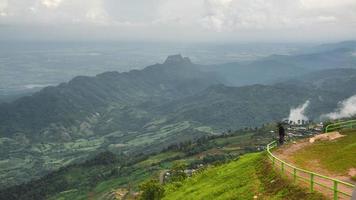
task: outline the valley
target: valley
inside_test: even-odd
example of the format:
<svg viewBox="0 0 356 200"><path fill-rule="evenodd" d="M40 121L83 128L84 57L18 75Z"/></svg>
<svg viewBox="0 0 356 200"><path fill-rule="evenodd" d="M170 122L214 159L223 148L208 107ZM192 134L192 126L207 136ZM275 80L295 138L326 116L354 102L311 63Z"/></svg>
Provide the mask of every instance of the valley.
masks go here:
<svg viewBox="0 0 356 200"><path fill-rule="evenodd" d="M0 0L0 200L331 200L348 200L356 198L355 132L356 114L356 0L253 0Z"/></svg>
<svg viewBox="0 0 356 200"><path fill-rule="evenodd" d="M269 80L265 79L258 85L260 78L247 74L238 67L228 71L236 64L228 64L224 67L215 66L215 70L211 70L212 66L195 65L190 59L179 55L168 56L163 63L149 66L144 69L121 73L117 72L107 72L90 77L86 76L79 76L66 83L47 87L33 94L0 105L0 176L0 187L4 188L38 179L64 167L79 164L84 162L99 152L107 151L128 157L136 155L152 155L178 143L193 141L206 137L213 137L239 130L259 130L267 124L287 118L291 109L309 101L310 105L304 113L311 119L318 122L323 114L333 112L340 102L355 94L356 70L352 68L338 68L339 61L324 68L318 68L307 70L308 74L289 72L294 75L289 77L288 72L279 70L284 64L279 67L270 69L276 76L265 75ZM245 82L240 86L230 86L227 74L236 75L235 79L240 80L239 76L250 76L252 82ZM262 68L269 64L262 59L254 64L256 69ZM303 55L302 67L308 69L314 64L304 61L309 56ZM295 60L301 56L277 56L272 58ZM240 144L251 144L246 140L241 138ZM236 147L226 147L233 151ZM269 135L263 141L270 139Z"/></svg>

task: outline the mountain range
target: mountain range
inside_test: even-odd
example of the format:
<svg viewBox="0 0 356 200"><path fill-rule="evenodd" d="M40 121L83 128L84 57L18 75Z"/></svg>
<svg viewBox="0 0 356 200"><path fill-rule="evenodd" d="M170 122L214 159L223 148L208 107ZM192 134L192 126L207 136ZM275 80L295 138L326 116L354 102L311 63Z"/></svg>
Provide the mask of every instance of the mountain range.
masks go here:
<svg viewBox="0 0 356 200"><path fill-rule="evenodd" d="M225 84L233 86L240 86L254 84L269 84L273 83L277 80L286 80L311 73L321 70L347 68L356 68L356 41L347 41L342 43L320 45L309 49L306 49L295 54L287 55L273 55L260 59L249 62L240 62L209 66L203 66L202 70L217 72L225 78Z"/></svg>
<svg viewBox="0 0 356 200"><path fill-rule="evenodd" d="M164 63L152 65L140 70L134 70L124 73L106 72L93 77L79 76L66 83L45 88L29 96L23 97L9 103L0 103L0 168L1 186L16 184L40 177L55 169L73 163L83 161L90 155L103 150L130 155L156 152L178 142L196 139L208 135L216 135L231 130L258 127L265 123L282 120L287 117L291 108L298 106L309 100L311 105L305 112L311 119L318 120L320 115L333 111L339 102L356 93L356 59L351 48L341 48L329 49L323 46L322 51L293 55L274 56L246 63L234 63L210 66L197 65L181 55L169 56Z"/></svg>

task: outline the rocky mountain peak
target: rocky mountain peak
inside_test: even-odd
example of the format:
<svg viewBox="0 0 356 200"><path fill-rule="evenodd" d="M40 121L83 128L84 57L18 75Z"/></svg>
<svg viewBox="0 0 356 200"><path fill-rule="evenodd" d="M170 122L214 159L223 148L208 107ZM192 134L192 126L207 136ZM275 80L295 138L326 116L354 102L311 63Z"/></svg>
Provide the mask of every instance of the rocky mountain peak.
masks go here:
<svg viewBox="0 0 356 200"><path fill-rule="evenodd" d="M182 57L182 55L178 54L176 55L172 55L168 56L165 62L163 63L166 64L191 64L191 62L189 58L187 57Z"/></svg>

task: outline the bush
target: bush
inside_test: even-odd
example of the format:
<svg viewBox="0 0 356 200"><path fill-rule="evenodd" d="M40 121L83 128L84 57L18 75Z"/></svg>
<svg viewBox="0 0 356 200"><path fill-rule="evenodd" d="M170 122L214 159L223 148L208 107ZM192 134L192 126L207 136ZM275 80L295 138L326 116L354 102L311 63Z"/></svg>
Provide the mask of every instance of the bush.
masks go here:
<svg viewBox="0 0 356 200"><path fill-rule="evenodd" d="M177 162L172 166L170 180L172 182L178 182L182 181L187 178L187 174L183 171L187 168L187 165L184 163Z"/></svg>
<svg viewBox="0 0 356 200"><path fill-rule="evenodd" d="M142 200L159 200L163 198L164 193L164 189L162 185L157 181L159 180L152 179L150 180L145 182L140 185L139 188L141 191L142 192L139 199Z"/></svg>

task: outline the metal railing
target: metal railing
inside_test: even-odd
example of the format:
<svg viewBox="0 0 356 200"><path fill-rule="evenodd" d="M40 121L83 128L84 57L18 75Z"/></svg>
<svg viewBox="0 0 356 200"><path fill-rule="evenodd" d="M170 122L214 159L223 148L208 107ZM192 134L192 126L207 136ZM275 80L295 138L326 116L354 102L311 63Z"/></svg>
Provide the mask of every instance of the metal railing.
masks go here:
<svg viewBox="0 0 356 200"><path fill-rule="evenodd" d="M283 175L286 175L292 178L294 183L301 181L310 186L309 187L311 192L316 191L323 192L327 191L332 195L334 200L351 198L353 189L356 187L352 184L322 175L296 167L276 157L270 150L277 147L277 142L273 141L267 145L268 156L271 160L274 167L279 167Z"/></svg>
<svg viewBox="0 0 356 200"><path fill-rule="evenodd" d="M325 129L325 131L326 133L332 131L338 130L346 128L350 128L351 129L356 128L356 120L348 120L350 121L339 122L327 125Z"/></svg>

